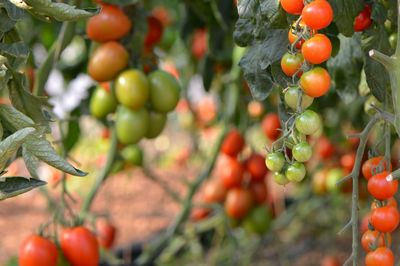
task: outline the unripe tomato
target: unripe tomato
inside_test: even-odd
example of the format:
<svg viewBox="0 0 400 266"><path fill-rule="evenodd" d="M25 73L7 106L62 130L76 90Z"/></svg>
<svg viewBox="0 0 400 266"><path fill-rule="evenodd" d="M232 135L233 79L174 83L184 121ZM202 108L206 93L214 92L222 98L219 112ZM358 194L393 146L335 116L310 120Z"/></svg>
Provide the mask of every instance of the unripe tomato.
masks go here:
<svg viewBox="0 0 400 266"><path fill-rule="evenodd" d="M253 199L253 202L256 204L264 204L267 199L267 188L265 183L263 182L265 181L262 181L258 182L251 182L249 185L249 190L251 191Z"/></svg>
<svg viewBox="0 0 400 266"><path fill-rule="evenodd" d="M267 168L265 162L264 157L259 154L255 153L252 153L246 161L246 169L250 174L252 180L255 181L263 181L267 173Z"/></svg>
<svg viewBox="0 0 400 266"><path fill-rule="evenodd" d="M230 190L229 189L225 202L225 210L228 216L235 219L241 219L245 217L248 213L250 210L252 206L252 196L250 191L246 189L242 188L234 188Z"/></svg>
<svg viewBox="0 0 400 266"><path fill-rule="evenodd" d="M366 4L364 8L355 19L354 22L354 30L355 32L359 32L369 28L372 23L371 16L371 9L370 5Z"/></svg>
<svg viewBox="0 0 400 266"><path fill-rule="evenodd" d="M123 72L117 77L115 85L116 95L119 102L123 105L133 110L137 110L143 107L150 96L150 85L149 81L146 76L142 71L135 69L131 69Z"/></svg>
<svg viewBox="0 0 400 266"><path fill-rule="evenodd" d="M107 42L98 47L94 52L89 60L88 67L88 74L95 80L99 82L109 81L115 78L118 74L121 71L128 65L128 61L129 55L125 48L120 44L116 42Z"/></svg>
<svg viewBox="0 0 400 266"><path fill-rule="evenodd" d="M285 158L282 152L273 152L275 153L271 153L267 154L265 161L265 163L267 167L270 171L276 172L280 172L282 170L285 163Z"/></svg>
<svg viewBox="0 0 400 266"><path fill-rule="evenodd" d="M229 157L226 157L226 159L223 164L220 174L220 179L225 187L226 188L228 189L240 186L242 182L243 178L243 168L241 164L237 159Z"/></svg>
<svg viewBox="0 0 400 266"><path fill-rule="evenodd" d="M313 150L312 152L312 147L306 142L302 142L295 145L292 150L292 154L294 159L299 162L307 162L312 156Z"/></svg>
<svg viewBox="0 0 400 266"><path fill-rule="evenodd" d="M370 222L376 230L385 233L390 233L394 231L397 227L398 226L400 217L397 208L390 206L383 206L372 210Z"/></svg>
<svg viewBox="0 0 400 266"><path fill-rule="evenodd" d="M115 112L117 105L117 101L113 93L107 91L103 88L99 86L95 90L90 100L90 111L93 116L100 119L105 117L110 113Z"/></svg>
<svg viewBox="0 0 400 266"><path fill-rule="evenodd" d="M273 140L273 141L277 139L281 133L279 129L281 127L279 115L275 113L270 113L266 115L262 121L261 126L265 135L271 140Z"/></svg>
<svg viewBox="0 0 400 266"><path fill-rule="evenodd" d="M327 70L321 67L316 67L304 73L303 74L300 79L300 85L303 90L308 96L316 98L316 97L320 97L324 95L329 91L331 84L331 79L329 74ZM326 1L324 0L316 0L319 1Z"/></svg>
<svg viewBox="0 0 400 266"><path fill-rule="evenodd" d="M302 14L302 19L306 25L310 27L315 30L319 30L327 27L332 22L333 18L333 11L331 6L328 1L324 0L315 0L304 7L301 14Z"/></svg>
<svg viewBox="0 0 400 266"><path fill-rule="evenodd" d="M221 148L221 152L227 155L232 157L236 157L243 149L245 145L245 141L243 137L240 132L236 129L232 129L226 136L222 144Z"/></svg>
<svg viewBox="0 0 400 266"><path fill-rule="evenodd" d="M117 229L116 228L111 222L105 219L97 219L96 222L96 228L97 238L99 245L106 249L110 249L113 246L115 239Z"/></svg>
<svg viewBox="0 0 400 266"><path fill-rule="evenodd" d="M281 66L282 70L287 76L291 77L295 74L297 73L297 76L300 77L302 73L301 69L300 71L302 65L304 61L303 55L300 53L293 54L289 53L285 53L281 60Z"/></svg>
<svg viewBox="0 0 400 266"><path fill-rule="evenodd" d="M369 159L363 164L362 169L363 176L368 180L374 175L383 171L386 171L391 172L392 170L392 165L393 164L389 163L389 169L386 168L388 168L388 164L384 157L382 156L377 156L379 157L374 157Z"/></svg>
<svg viewBox="0 0 400 266"><path fill-rule="evenodd" d="M280 0L280 3L282 7L286 12L290 14L297 15L301 14L302 10L304 6L303 0Z"/></svg>
<svg viewBox="0 0 400 266"><path fill-rule="evenodd" d="M285 92L284 97L285 102L291 109L296 110L297 110L299 99L301 94L302 95L301 100L301 107L303 110L309 107L313 102L314 98L311 97L302 92L299 88L293 87L291 87Z"/></svg>
<svg viewBox="0 0 400 266"><path fill-rule="evenodd" d="M306 111L299 115L295 120L295 126L298 131L303 134L307 135L311 135L318 131L321 127L322 122L318 114L315 112L311 110L306 110Z"/></svg>
<svg viewBox="0 0 400 266"><path fill-rule="evenodd" d="M326 183L327 185L327 180L329 169L330 168L324 168L314 173L312 180L313 188L313 192L319 195L322 195L326 193L327 192L327 188Z"/></svg>
<svg viewBox="0 0 400 266"><path fill-rule="evenodd" d="M393 252L388 248L384 247L380 247L373 251L369 252L366 256L365 261L365 265L368 266L394 266L394 257Z"/></svg>
<svg viewBox="0 0 400 266"><path fill-rule="evenodd" d="M287 177L284 174L276 172L273 174L273 178L275 182L276 183L283 186L289 183L290 183L290 182Z"/></svg>
<svg viewBox="0 0 400 266"><path fill-rule="evenodd" d="M322 137L318 138L316 145L316 155L317 153L319 157L323 159L330 159L334 154L336 149L335 148L335 147L329 139L325 136L320 136Z"/></svg>
<svg viewBox="0 0 400 266"><path fill-rule="evenodd" d="M165 127L167 120L167 114L163 113L156 112L150 111L149 114L149 125L148 130L146 134L146 138L151 139L153 139L157 137L161 134Z"/></svg>
<svg viewBox="0 0 400 266"><path fill-rule="evenodd" d="M328 60L331 56L332 49L332 45L330 40L326 35L322 34L317 34L312 37L303 43L301 50L305 60L310 63L313 64L320 64Z"/></svg>
<svg viewBox="0 0 400 266"><path fill-rule="evenodd" d="M110 41L117 40L126 35L130 31L132 24L129 18L119 7L113 5L103 4L100 13L90 18L89 19L86 26L86 31L89 39L99 42L105 42Z"/></svg>
<svg viewBox="0 0 400 266"><path fill-rule="evenodd" d="M227 190L219 179L213 179L215 180L211 180L205 184L203 192L203 199L205 203L219 203L224 201L227 193Z"/></svg>
<svg viewBox="0 0 400 266"><path fill-rule="evenodd" d="M99 249L97 240L95 236L91 231L86 228L82 226L77 227L69 228L64 229L61 233L60 238L60 245L64 255L68 261L74 266L97 266L99 263Z"/></svg>
<svg viewBox="0 0 400 266"><path fill-rule="evenodd" d="M391 181L387 181L386 178L389 174L389 173L385 171L383 172L375 175L368 180L368 191L375 199L382 200L380 201L386 200L394 196L398 190L398 181L396 180Z"/></svg>
<svg viewBox="0 0 400 266"><path fill-rule="evenodd" d="M368 230L362 234L361 243L363 248L366 252L370 252L374 250L373 247L377 248L378 247L384 247L386 246L384 236L385 234L379 232L375 230L375 231ZM392 240L392 239L390 234L386 234L388 243L389 248L390 247Z"/></svg>
<svg viewBox="0 0 400 266"><path fill-rule="evenodd" d="M118 109L115 123L117 136L119 141L123 144L135 144L139 142L145 136L148 131L149 125L149 115L148 111L144 108L136 111L131 110L122 106Z"/></svg>
<svg viewBox="0 0 400 266"><path fill-rule="evenodd" d="M333 168L328 171L326 181L326 187L329 192L336 192L340 191L340 186L336 183L339 182L345 175L342 169L340 168Z"/></svg>
<svg viewBox="0 0 400 266"><path fill-rule="evenodd" d="M154 110L162 113L166 113L172 111L176 106L179 100L180 86L176 79L170 74L164 71L157 70L151 73L148 77L150 84L150 99L152 107Z"/></svg>
<svg viewBox="0 0 400 266"><path fill-rule="evenodd" d="M37 235L31 235L24 240L21 244L19 250L19 256L18 260L19 266L36 266L40 265L47 266L57 266L58 253L56 245L54 243L47 239Z"/></svg>
<svg viewBox="0 0 400 266"><path fill-rule="evenodd" d="M200 60L204 57L207 52L208 48L207 37L207 30L205 29L196 29L193 36L192 43L191 51L195 59Z"/></svg>
<svg viewBox="0 0 400 266"><path fill-rule="evenodd" d="M340 163L343 168L348 172L351 172L354 166L356 158L356 154L353 152L345 154L342 157L341 155Z"/></svg>
<svg viewBox="0 0 400 266"><path fill-rule="evenodd" d="M143 153L142 149L138 146L134 144L132 144L123 148L120 152L121 156L124 160L126 162L133 165L137 166L141 166L143 162Z"/></svg>
<svg viewBox="0 0 400 266"><path fill-rule="evenodd" d="M159 20L155 17L150 15L147 19L148 30L145 39L144 43L146 48L151 48L161 40L163 32L163 26Z"/></svg>
<svg viewBox="0 0 400 266"><path fill-rule="evenodd" d="M269 229L271 224L272 218L272 216L270 210L264 206L260 206L252 209L250 213L248 215L243 222L243 227L248 231L251 233L256 233L254 234L262 235L266 233Z"/></svg>
<svg viewBox="0 0 400 266"><path fill-rule="evenodd" d="M285 175L289 181L297 183L301 182L305 177L306 175L306 170L303 164L298 162L294 162L294 163L288 166L286 170Z"/></svg>

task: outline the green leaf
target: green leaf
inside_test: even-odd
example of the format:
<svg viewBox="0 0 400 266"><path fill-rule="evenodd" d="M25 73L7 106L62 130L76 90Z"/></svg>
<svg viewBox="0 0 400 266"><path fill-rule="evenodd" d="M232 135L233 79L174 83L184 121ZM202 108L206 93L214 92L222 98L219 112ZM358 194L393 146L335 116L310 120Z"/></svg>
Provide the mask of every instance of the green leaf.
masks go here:
<svg viewBox="0 0 400 266"><path fill-rule="evenodd" d="M271 66L271 72L274 82L283 88L285 88L289 85L288 84L292 82L290 77L286 76L287 75L283 73L280 62L278 61Z"/></svg>
<svg viewBox="0 0 400 266"><path fill-rule="evenodd" d="M259 1L257 0L238 0L238 6L237 4L238 13L241 18L246 18L250 19L255 17L257 12L258 12L259 6Z"/></svg>
<svg viewBox="0 0 400 266"><path fill-rule="evenodd" d="M340 32L345 36L350 37L354 32L353 26L355 17L357 16L364 7L364 0L329 0L334 12L334 20Z"/></svg>
<svg viewBox="0 0 400 266"><path fill-rule="evenodd" d="M16 21L12 20L8 15L5 9L0 8L0 32L5 33L3 32L7 32L13 28L16 23Z"/></svg>
<svg viewBox="0 0 400 266"><path fill-rule="evenodd" d="M267 20L266 22L268 23L268 27L278 29L276 28L286 29L288 25L287 26L286 12L281 8L279 0L263 0L265 1L261 1L260 8L262 17Z"/></svg>
<svg viewBox="0 0 400 266"><path fill-rule="evenodd" d="M21 112L16 109L15 107L8 105L0 105L0 117L3 124L5 128L9 129L11 131L15 131L24 128L29 127L33 127L34 125L34 121L30 118Z"/></svg>
<svg viewBox="0 0 400 266"><path fill-rule="evenodd" d="M247 19L239 18L236 23L234 33L233 31L233 36L235 43L239 46L244 47L248 46L253 42L254 38L253 34L253 30L255 26L252 20L251 19Z"/></svg>
<svg viewBox="0 0 400 266"><path fill-rule="evenodd" d="M25 44L25 43L21 41L22 42L10 43L0 43L0 54L4 55L5 54L9 55L13 57L20 58L27 58L29 55L29 49Z"/></svg>
<svg viewBox="0 0 400 266"><path fill-rule="evenodd" d="M1 6L2 4L6 10L9 17L10 18L15 21L16 21L20 20L24 18L25 14L24 10L17 7L8 0L1 0L0 2Z"/></svg>
<svg viewBox="0 0 400 266"><path fill-rule="evenodd" d="M34 156L31 152L27 150L24 144L22 146L22 156L28 171L33 178L39 179L38 174L37 176L37 171L40 162L38 158Z"/></svg>
<svg viewBox="0 0 400 266"><path fill-rule="evenodd" d="M78 120L71 120L68 124L68 129L63 141L64 143L64 149L65 147L66 151L70 151L78 141L80 137L80 131L81 133L80 126L80 125ZM80 112L79 109L75 109L71 114L71 116L80 116Z"/></svg>
<svg viewBox="0 0 400 266"><path fill-rule="evenodd" d="M5 177L7 178L3 181L0 180L0 200L4 200L8 198L14 197L18 195L22 194L40 186L47 184L46 182L41 180L35 179L29 179L22 177Z"/></svg>

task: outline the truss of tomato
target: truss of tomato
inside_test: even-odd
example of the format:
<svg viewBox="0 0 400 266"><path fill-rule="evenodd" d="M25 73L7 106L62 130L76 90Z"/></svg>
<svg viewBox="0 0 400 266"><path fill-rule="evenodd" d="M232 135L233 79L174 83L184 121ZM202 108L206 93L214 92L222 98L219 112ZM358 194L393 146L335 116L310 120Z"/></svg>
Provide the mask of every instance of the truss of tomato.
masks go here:
<svg viewBox="0 0 400 266"><path fill-rule="evenodd" d="M132 24L129 18L119 7L112 5L106 4L102 4L102 8L100 13L90 18L87 23L86 27L86 31L87 35L91 40L99 42L105 42L110 41L117 40L127 35L132 27Z"/></svg>
<svg viewBox="0 0 400 266"><path fill-rule="evenodd" d="M207 52L208 48L207 34L207 30L205 29L196 29L193 36L191 50L193 55L195 59L199 60L203 58Z"/></svg>
<svg viewBox="0 0 400 266"><path fill-rule="evenodd" d="M384 247L380 247L373 251L369 252L366 256L365 261L365 265L368 266L393 266L394 264L394 257L393 252L388 248Z"/></svg>
<svg viewBox="0 0 400 266"><path fill-rule="evenodd" d="M362 169L363 176L368 180L375 174L383 171L387 171L391 172L392 170L392 165L393 164L389 163L389 169L386 168L388 168L388 164L384 157L382 156L377 156L379 157L374 157L369 159L363 164Z"/></svg>
<svg viewBox="0 0 400 266"><path fill-rule="evenodd" d="M241 219L245 217L249 212L252 206L252 196L250 191L246 189L242 188L234 188L230 190L229 189L225 202L225 210L228 216L235 219Z"/></svg>
<svg viewBox="0 0 400 266"><path fill-rule="evenodd" d="M115 240L117 230L115 226L109 221L106 219L101 219L101 218L96 220L96 228L97 238L99 245L106 249L110 249L113 245Z"/></svg>
<svg viewBox="0 0 400 266"><path fill-rule="evenodd" d="M397 227L399 223L400 216L398 211L397 208L390 206L383 206L372 210L371 217L370 221L373 227L377 230L384 233L389 233L394 231Z"/></svg>
<svg viewBox="0 0 400 266"><path fill-rule="evenodd" d="M387 181L386 177L390 174L389 173L385 171L383 172L375 175L368 180L368 190L371 195L376 199L381 200L381 201L386 200L394 196L398 190L398 182L397 180Z"/></svg>
<svg viewBox="0 0 400 266"><path fill-rule="evenodd" d="M310 27L315 30L319 30L327 27L332 22L333 18L333 11L331 6L328 1L324 0L315 0L305 6L302 11L301 16L302 14L302 19L306 25Z"/></svg>
<svg viewBox="0 0 400 266"><path fill-rule="evenodd" d="M163 30L163 26L161 22L155 17L150 15L147 19L147 24L148 28L147 33L145 37L144 43L146 48L150 48L157 44L161 39L162 38Z"/></svg>
<svg viewBox="0 0 400 266"><path fill-rule="evenodd" d="M363 31L371 26L372 22L371 15L371 6L367 4L366 4L364 8L355 19L354 22L354 31L357 32Z"/></svg>
<svg viewBox="0 0 400 266"><path fill-rule="evenodd" d="M264 133L269 139L274 141L275 140L278 138L281 133L280 129L281 125L280 119L277 113L268 113L263 119L261 125L262 129Z"/></svg>
<svg viewBox="0 0 400 266"><path fill-rule="evenodd" d="M375 230L374 231L368 230L362 234L361 242L363 249L367 252L369 252L379 247L384 247L386 246L385 239L385 234L379 232ZM392 239L390 234L386 234L388 244L389 248L392 242Z"/></svg>
<svg viewBox="0 0 400 266"><path fill-rule="evenodd" d="M285 53L281 60L281 66L282 70L287 76L291 77L295 74L297 73L297 76L300 77L302 73L301 68L302 65L304 61L303 55L300 53L290 54L292 53Z"/></svg>
<svg viewBox="0 0 400 266"><path fill-rule="evenodd" d="M320 64L328 60L331 56L332 49L332 45L330 40L326 35L322 34L317 34L312 37L303 43L301 50L303 56L306 61L312 64Z"/></svg>
<svg viewBox="0 0 400 266"><path fill-rule="evenodd" d="M55 244L49 240L43 237L36 235L32 235L28 237L21 243L19 251L19 257L18 262L20 266L36 266L40 265L51 266L57 266L58 253L57 248Z"/></svg>
<svg viewBox="0 0 400 266"><path fill-rule="evenodd" d="M304 6L303 0L280 0L280 3L282 7L286 12L290 14L297 15L301 14L302 10Z"/></svg>
<svg viewBox="0 0 400 266"><path fill-rule="evenodd" d="M223 162L220 173L220 179L224 186L228 189L240 186L242 182L243 178L243 167L241 163L236 159L234 158L226 157Z"/></svg>
<svg viewBox="0 0 400 266"><path fill-rule="evenodd" d="M245 145L245 141L243 137L240 132L236 129L232 129L226 136L222 144L221 148L221 152L227 155L232 157L236 157L243 149Z"/></svg>
<svg viewBox="0 0 400 266"><path fill-rule="evenodd" d="M300 85L303 90L308 96L316 98L316 97L320 97L324 95L329 91L331 84L331 79L329 74L327 70L321 67L316 67L306 72L304 72L300 79ZM322 1L324 0L320 0L318 1Z"/></svg>

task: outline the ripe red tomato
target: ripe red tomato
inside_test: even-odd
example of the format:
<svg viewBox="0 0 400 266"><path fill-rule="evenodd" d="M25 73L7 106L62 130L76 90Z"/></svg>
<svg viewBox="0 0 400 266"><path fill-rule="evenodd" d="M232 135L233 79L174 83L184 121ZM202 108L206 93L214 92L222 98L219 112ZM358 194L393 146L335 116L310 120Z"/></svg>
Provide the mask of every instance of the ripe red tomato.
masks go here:
<svg viewBox="0 0 400 266"><path fill-rule="evenodd" d="M238 160L234 158L226 157L226 161L225 159L221 168L220 177L220 179L225 187L225 188L229 189L231 188L240 186L242 182L243 176L243 168L241 164Z"/></svg>
<svg viewBox="0 0 400 266"><path fill-rule="evenodd" d="M302 11L302 19L306 25L310 27L315 30L323 29L324 28L328 26L332 22L333 18L333 11L331 6L328 1L324 0L315 0L304 7Z"/></svg>
<svg viewBox="0 0 400 266"><path fill-rule="evenodd" d="M259 154L255 153L252 153L246 161L246 170L250 173L252 181L263 181L267 173L267 168L266 166L264 157Z"/></svg>
<svg viewBox="0 0 400 266"><path fill-rule="evenodd" d="M207 30L205 29L196 29L194 32L191 50L193 55L195 59L199 60L203 58L206 53L208 49L207 38Z"/></svg>
<svg viewBox="0 0 400 266"><path fill-rule="evenodd" d="M319 137L316 144L316 152L319 156L320 158L324 159L328 159L332 157L334 155L335 151L335 147L332 143L327 137L323 136Z"/></svg>
<svg viewBox="0 0 400 266"><path fill-rule="evenodd" d="M300 79L300 85L303 90L308 96L316 98L316 97L320 97L324 95L329 91L331 84L331 79L329 74L327 70L321 67L316 67L304 73L303 74ZM319 1L326 1L324 0L316 0Z"/></svg>
<svg viewBox="0 0 400 266"><path fill-rule="evenodd" d="M386 171L391 172L392 170L392 165L390 162L389 167L389 171L387 168L387 163L383 156L377 156L379 157L374 157L368 160L363 164L362 169L363 176L368 180L374 175L379 172ZM381 169L376 169L379 167Z"/></svg>
<svg viewBox="0 0 400 266"><path fill-rule="evenodd" d="M197 222L202 220L206 218L207 218L210 213L210 210L206 208L194 208L191 213L191 217L190 217L192 221Z"/></svg>
<svg viewBox="0 0 400 266"><path fill-rule="evenodd" d="M297 71L297 76L300 77L302 73L300 69L304 60L302 54L300 53L293 54L287 53L282 57L281 62L281 66L282 70L287 76L292 77Z"/></svg>
<svg viewBox="0 0 400 266"><path fill-rule="evenodd" d="M392 197L388 199L384 202L383 206L391 206L397 208L398 206L396 199L393 197ZM378 206L378 201L376 200L374 200L371 204L371 210L375 209L379 207L381 206L379 204Z"/></svg>
<svg viewBox="0 0 400 266"><path fill-rule="evenodd" d="M28 237L21 243L19 251L19 257L18 261L20 266L36 266L40 265L47 266L56 266L57 262L58 254L56 245L54 243L47 239L37 235L32 235Z"/></svg>
<svg viewBox="0 0 400 266"><path fill-rule="evenodd" d="M60 245L64 255L69 262L74 266L97 266L99 262L99 253L98 244L97 240L95 236L91 231L86 228L82 226L77 227L69 228L64 229L61 233L60 240Z"/></svg>
<svg viewBox="0 0 400 266"><path fill-rule="evenodd" d="M345 154L341 157L340 162L341 166L348 172L351 172L353 168L355 163L356 156L357 155L353 152Z"/></svg>
<svg viewBox="0 0 400 266"><path fill-rule="evenodd" d="M262 121L261 127L262 127L264 133L269 139L273 141L277 139L281 133L279 129L281 127L279 115L275 113L270 113L266 115Z"/></svg>
<svg viewBox="0 0 400 266"><path fill-rule="evenodd" d="M369 213L365 215L362 219L360 225L360 232L363 233L367 231L368 229L369 231L369 226L371 217L371 213Z"/></svg>
<svg viewBox="0 0 400 266"><path fill-rule="evenodd" d="M212 180L211 180L205 184L202 196L205 203L214 203L223 202L225 199L227 191L226 189L220 180L216 179Z"/></svg>
<svg viewBox="0 0 400 266"><path fill-rule="evenodd" d="M399 223L400 217L399 213L397 209L391 206L383 206L385 207L380 207L373 210L371 215L371 219L370 221L374 228L378 231L386 233L390 233L396 229Z"/></svg>
<svg viewBox="0 0 400 266"><path fill-rule="evenodd" d="M359 32L369 28L372 23L371 16L371 6L367 4L366 4L364 8L355 19L354 22L354 30L355 32Z"/></svg>
<svg viewBox="0 0 400 266"><path fill-rule="evenodd" d="M392 251L388 248L384 247L380 247L374 251L370 252L366 255L365 261L365 265L368 266L393 266L394 264L394 256Z"/></svg>
<svg viewBox="0 0 400 266"><path fill-rule="evenodd" d="M151 48L160 41L163 33L163 26L161 22L155 17L150 15L147 19L148 30L145 39L144 43L146 48Z"/></svg>
<svg viewBox="0 0 400 266"><path fill-rule="evenodd" d="M338 266L342 265L336 256L325 256L322 261L321 264L321 266Z"/></svg>
<svg viewBox="0 0 400 266"><path fill-rule="evenodd" d="M249 185L249 189L252 195L254 203L257 204L262 204L266 202L267 198L267 189L266 185L263 181L261 182L251 182Z"/></svg>
<svg viewBox="0 0 400 266"><path fill-rule="evenodd" d="M225 210L228 216L235 219L241 219L245 217L248 213L250 210L252 206L252 196L250 191L243 188L234 188L230 190L229 189L225 203Z"/></svg>
<svg viewBox="0 0 400 266"><path fill-rule="evenodd" d="M312 64L320 64L328 60L331 56L332 49L332 45L330 40L326 35L322 34L317 34L312 37L303 43L301 50L305 60Z"/></svg>
<svg viewBox="0 0 400 266"><path fill-rule="evenodd" d="M232 157L236 157L243 149L245 144L245 141L243 137L240 132L236 129L232 129L226 136L222 144L221 148L221 152L227 155Z"/></svg>
<svg viewBox="0 0 400 266"><path fill-rule="evenodd" d="M382 201L390 198L394 196L398 190L398 180L389 181L385 180L389 173L385 171L383 172L375 175L368 180L368 190L371 195L375 198Z"/></svg>
<svg viewBox="0 0 400 266"><path fill-rule="evenodd" d="M362 246L365 251L368 252L373 251L373 247L377 248L378 247L384 247L386 246L385 241L384 234L379 232L375 230L375 231L368 230L362 235L361 242ZM391 235L386 233L387 237L388 245L390 247L392 240Z"/></svg>
<svg viewBox="0 0 400 266"><path fill-rule="evenodd" d="M118 7L113 5L103 4L100 13L90 18L87 23L86 27L86 31L89 39L99 42L104 42L116 40L120 39L128 33L132 27L132 24L128 16Z"/></svg>
<svg viewBox="0 0 400 266"><path fill-rule="evenodd" d="M290 14L297 15L301 14L302 10L304 6L303 0L280 0L280 3L282 7L286 12Z"/></svg>
<svg viewBox="0 0 400 266"><path fill-rule="evenodd" d="M98 242L103 248L108 249L109 249L113 246L115 239L117 229L116 228L111 222L106 219L97 219L96 222L96 226L97 238Z"/></svg>

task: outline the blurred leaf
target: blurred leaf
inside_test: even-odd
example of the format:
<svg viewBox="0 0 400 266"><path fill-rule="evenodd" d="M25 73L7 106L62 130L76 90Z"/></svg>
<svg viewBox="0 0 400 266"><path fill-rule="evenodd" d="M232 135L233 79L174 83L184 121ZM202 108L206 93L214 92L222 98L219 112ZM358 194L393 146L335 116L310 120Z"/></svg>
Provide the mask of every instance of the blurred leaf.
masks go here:
<svg viewBox="0 0 400 266"><path fill-rule="evenodd" d="M7 0L0 0L0 7L2 4L6 10L9 17L10 18L15 21L21 20L25 15L25 13L23 9L17 7L9 1Z"/></svg>
<svg viewBox="0 0 400 266"><path fill-rule="evenodd" d="M64 146L64 148L67 150L65 151L70 151L78 141L80 137L80 131L81 133L79 122L78 120L72 120L68 123L68 127L67 132L63 140ZM77 109L71 113L71 116L79 116L80 114L79 110Z"/></svg>
<svg viewBox="0 0 400 266"><path fill-rule="evenodd" d="M22 156L28 171L33 178L39 179L38 174L37 176L37 171L39 164L40 161L29 151L26 149L25 145L23 145L22 152Z"/></svg>
<svg viewBox="0 0 400 266"><path fill-rule="evenodd" d="M337 26L339 30L343 35L348 37L352 35L354 32L353 26L355 17L357 16L364 7L364 0L329 0L334 12L334 21Z"/></svg>
<svg viewBox="0 0 400 266"><path fill-rule="evenodd" d="M0 32L5 33L3 32L7 32L13 28L16 23L16 21L12 20L7 14L6 10L1 8L0 9Z"/></svg>
<svg viewBox="0 0 400 266"><path fill-rule="evenodd" d="M375 22L379 24L384 24L385 20L387 19L386 10L384 6L381 3L377 2L373 4L372 8L371 19Z"/></svg>
<svg viewBox="0 0 400 266"><path fill-rule="evenodd" d="M37 187L47 184L46 182L41 180L35 179L29 179L22 177L6 177L4 181L0 181L0 201L9 198L22 194L31 190Z"/></svg>
<svg viewBox="0 0 400 266"><path fill-rule="evenodd" d="M211 54L207 54L204 59L201 66L202 75L204 87L206 91L209 91L211 87L212 82L214 77L214 65L215 61L213 59L210 55Z"/></svg>
<svg viewBox="0 0 400 266"><path fill-rule="evenodd" d="M265 1L261 1L260 8L262 17L266 19L268 24L267 28L268 27L278 29L276 28L280 28L282 29L287 28L286 12L282 9L280 5L279 0L263 0ZM264 27L266 26L265 24Z"/></svg>
<svg viewBox="0 0 400 266"><path fill-rule="evenodd" d="M9 55L13 57L22 58L27 58L29 55L29 48L22 42L18 42L14 43L0 43L0 53Z"/></svg>
<svg viewBox="0 0 400 266"><path fill-rule="evenodd" d="M6 128L12 131L15 131L24 128L29 127L33 127L34 125L34 121L30 118L21 112L19 111L14 107L10 105L0 105L0 117L3 124Z"/></svg>
<svg viewBox="0 0 400 266"><path fill-rule="evenodd" d="M12 257L6 262L5 266L16 266L20 265L18 263L18 257L14 257L16 256Z"/></svg>

